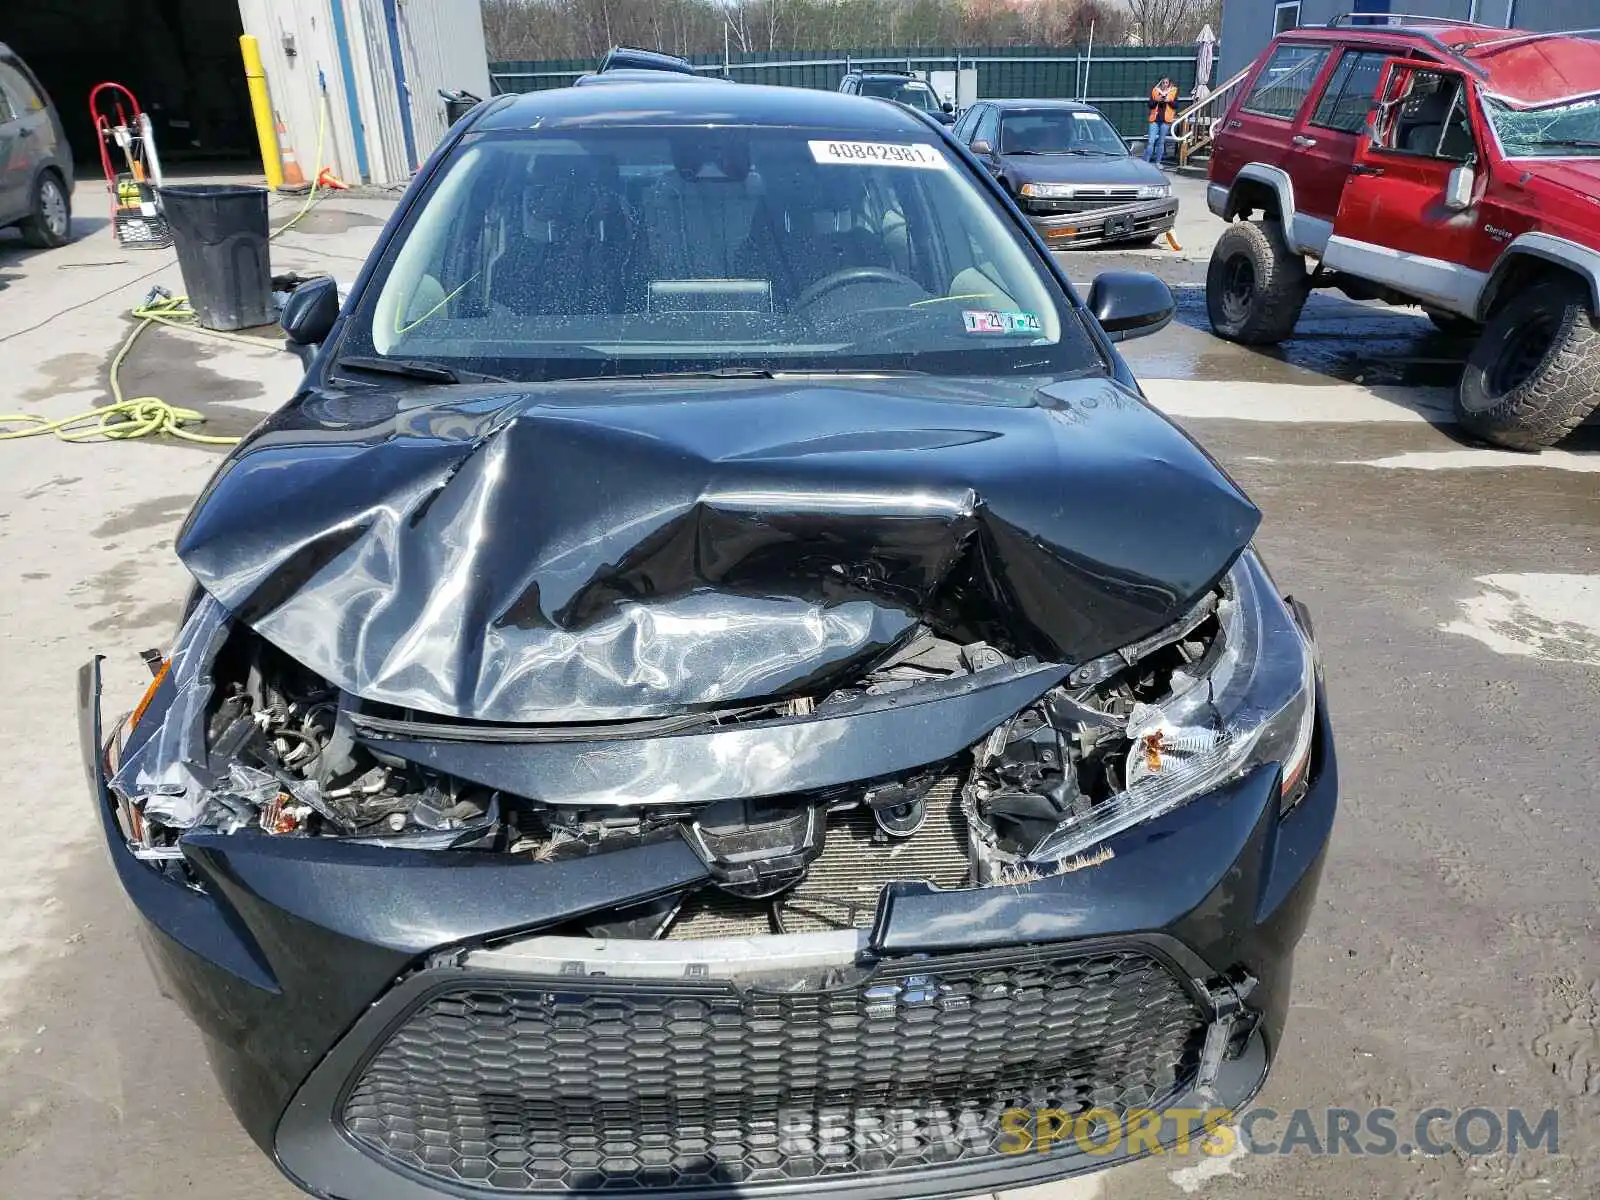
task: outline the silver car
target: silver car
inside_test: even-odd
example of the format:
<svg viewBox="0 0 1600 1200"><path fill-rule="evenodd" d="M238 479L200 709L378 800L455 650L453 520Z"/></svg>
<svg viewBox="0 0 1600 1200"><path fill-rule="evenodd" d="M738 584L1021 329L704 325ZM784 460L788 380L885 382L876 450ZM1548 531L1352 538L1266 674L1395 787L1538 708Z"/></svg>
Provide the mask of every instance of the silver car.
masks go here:
<svg viewBox="0 0 1600 1200"><path fill-rule="evenodd" d="M0 229L14 224L20 228L24 241L32 247L47 248L65 245L71 237L70 199L73 179L72 158L59 117L44 88L20 58L4 44L0 42Z"/></svg>

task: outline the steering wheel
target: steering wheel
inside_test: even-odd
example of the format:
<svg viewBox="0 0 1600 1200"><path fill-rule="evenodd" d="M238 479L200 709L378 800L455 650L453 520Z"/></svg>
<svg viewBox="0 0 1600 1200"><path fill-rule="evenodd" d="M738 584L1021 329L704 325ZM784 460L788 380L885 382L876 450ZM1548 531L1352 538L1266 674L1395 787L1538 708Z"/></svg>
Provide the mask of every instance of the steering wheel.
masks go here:
<svg viewBox="0 0 1600 1200"><path fill-rule="evenodd" d="M909 277L891 268L875 266L856 266L837 271L814 282L801 291L794 303L794 308L806 308L825 295L845 287L871 282L906 284L921 290L921 285Z"/></svg>

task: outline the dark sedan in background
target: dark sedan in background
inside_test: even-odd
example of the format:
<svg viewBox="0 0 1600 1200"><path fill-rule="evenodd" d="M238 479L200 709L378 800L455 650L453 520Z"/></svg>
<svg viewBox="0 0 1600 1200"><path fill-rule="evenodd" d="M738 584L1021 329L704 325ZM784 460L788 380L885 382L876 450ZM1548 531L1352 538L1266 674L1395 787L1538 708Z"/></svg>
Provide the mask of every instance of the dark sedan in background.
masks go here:
<svg viewBox="0 0 1600 1200"><path fill-rule="evenodd" d="M1158 167L1130 155L1119 134L1106 118L1091 105L1070 101L1028 100L990 100L977 103L963 114L952 131L1010 192L1026 216L1053 249L1115 243L1150 244L1174 226L1178 204L1169 181Z"/></svg>

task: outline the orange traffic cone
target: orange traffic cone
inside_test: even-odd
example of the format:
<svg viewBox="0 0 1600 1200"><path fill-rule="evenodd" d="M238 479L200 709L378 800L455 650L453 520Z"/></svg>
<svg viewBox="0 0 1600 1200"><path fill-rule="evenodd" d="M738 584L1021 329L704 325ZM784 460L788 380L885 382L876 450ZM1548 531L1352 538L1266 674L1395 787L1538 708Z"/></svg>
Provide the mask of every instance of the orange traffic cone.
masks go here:
<svg viewBox="0 0 1600 1200"><path fill-rule="evenodd" d="M304 191L307 187L306 179L298 163L297 157L287 138L287 132L285 124L279 115L276 125L279 144L283 178L279 191Z"/></svg>
<svg viewBox="0 0 1600 1200"><path fill-rule="evenodd" d="M314 184L320 190L348 190L348 185L343 182L333 175L331 168L324 167L319 173Z"/></svg>

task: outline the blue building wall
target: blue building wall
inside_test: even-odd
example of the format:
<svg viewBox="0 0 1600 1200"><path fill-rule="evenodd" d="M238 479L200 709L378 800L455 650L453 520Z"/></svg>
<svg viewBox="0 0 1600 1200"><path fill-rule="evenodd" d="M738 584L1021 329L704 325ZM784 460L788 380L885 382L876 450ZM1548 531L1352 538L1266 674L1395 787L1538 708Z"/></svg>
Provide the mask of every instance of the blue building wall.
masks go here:
<svg viewBox="0 0 1600 1200"><path fill-rule="evenodd" d="M1508 25L1535 30L1551 30L1600 27L1600 0L1387 0L1299 0L1299 25L1321 25L1340 14L1359 11L1378 13L1389 11L1476 21L1491 25ZM1272 38L1275 16L1283 0L1224 0L1218 79L1225 79L1250 63Z"/></svg>

